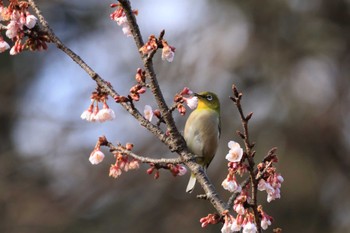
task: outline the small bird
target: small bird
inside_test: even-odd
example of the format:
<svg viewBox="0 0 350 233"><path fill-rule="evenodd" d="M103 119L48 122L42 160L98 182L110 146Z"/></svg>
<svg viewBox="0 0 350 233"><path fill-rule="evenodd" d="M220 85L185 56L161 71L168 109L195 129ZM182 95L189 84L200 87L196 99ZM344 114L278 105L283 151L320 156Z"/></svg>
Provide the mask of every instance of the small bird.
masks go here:
<svg viewBox="0 0 350 233"><path fill-rule="evenodd" d="M221 129L220 126L220 103L217 95L211 92L202 92L193 94L198 98L198 105L196 109L192 112L186 122L184 132L184 138L190 151L200 157L195 161L206 169L209 165L215 155L218 146ZM194 174L191 174L189 182L186 189L186 192L190 193L193 191L196 181Z"/></svg>

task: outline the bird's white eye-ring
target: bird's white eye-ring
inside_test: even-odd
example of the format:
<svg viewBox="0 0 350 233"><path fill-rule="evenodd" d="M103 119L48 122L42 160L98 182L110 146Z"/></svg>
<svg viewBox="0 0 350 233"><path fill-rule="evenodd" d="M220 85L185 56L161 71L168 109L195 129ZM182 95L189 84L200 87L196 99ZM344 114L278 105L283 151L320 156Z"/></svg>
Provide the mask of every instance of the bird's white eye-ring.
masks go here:
<svg viewBox="0 0 350 233"><path fill-rule="evenodd" d="M208 101L212 101L213 99L212 95L207 95L206 97Z"/></svg>

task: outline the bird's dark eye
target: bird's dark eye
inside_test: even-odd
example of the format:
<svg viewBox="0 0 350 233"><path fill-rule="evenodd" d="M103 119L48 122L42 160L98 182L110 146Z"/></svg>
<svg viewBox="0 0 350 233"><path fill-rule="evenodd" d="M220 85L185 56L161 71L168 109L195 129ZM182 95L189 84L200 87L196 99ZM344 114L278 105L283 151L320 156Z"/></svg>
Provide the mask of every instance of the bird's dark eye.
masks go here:
<svg viewBox="0 0 350 233"><path fill-rule="evenodd" d="M208 101L212 101L213 99L212 95L207 95L206 97Z"/></svg>

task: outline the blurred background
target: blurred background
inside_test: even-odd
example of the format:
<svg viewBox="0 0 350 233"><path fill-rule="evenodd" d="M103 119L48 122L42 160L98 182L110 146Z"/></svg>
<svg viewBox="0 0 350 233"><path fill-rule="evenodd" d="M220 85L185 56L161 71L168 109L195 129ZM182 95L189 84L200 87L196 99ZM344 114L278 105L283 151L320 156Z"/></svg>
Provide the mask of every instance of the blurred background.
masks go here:
<svg viewBox="0 0 350 233"><path fill-rule="evenodd" d="M350 2L346 0L302 0L188 1L134 0L131 5L140 12L137 18L144 40L151 34L158 35L162 28L166 30L165 39L176 48L175 60L171 63L161 61L159 52L155 57L155 68L165 97L170 105L174 95L186 85L195 91L210 90L218 93L222 104L222 135L219 150L207 173L222 197L226 200L229 194L220 186L227 173L225 158L227 151L228 140L239 140L234 131L241 128L237 110L229 99L232 83L243 93L243 106L246 113L254 112L250 125L251 138L255 141L258 161L273 147L277 147L280 161L277 165L285 180L282 186L282 198L266 205L266 193L260 192L259 197L265 211L276 219L267 232L272 232L272 228L280 227L286 232L350 232L350 122ZM192 195L185 193L188 176L175 178L168 172L162 171L158 180L146 174L147 165L142 165L139 170L124 173L117 180L107 176L113 157L106 151L106 160L94 167L87 160L99 136L104 135L112 142L134 142L136 153L157 158L174 156L120 107L111 100L109 105L116 113L116 120L102 124L81 121L80 115L90 104L89 96L96 84L74 63L53 45L47 52L24 53L13 57L6 52L0 55L0 232L8 233L111 232L220 232L221 224L201 229L199 219L214 211L210 203L195 199L195 194L202 193L198 186ZM58 0L46 1L36 1L52 28L65 44L78 54L121 94L126 94L134 82L134 75L141 62L133 40L123 35L121 28L109 18L111 2L97 1ZM136 106L142 110L145 104L156 107L151 95L147 92ZM178 128L183 129L186 118L174 113Z"/></svg>

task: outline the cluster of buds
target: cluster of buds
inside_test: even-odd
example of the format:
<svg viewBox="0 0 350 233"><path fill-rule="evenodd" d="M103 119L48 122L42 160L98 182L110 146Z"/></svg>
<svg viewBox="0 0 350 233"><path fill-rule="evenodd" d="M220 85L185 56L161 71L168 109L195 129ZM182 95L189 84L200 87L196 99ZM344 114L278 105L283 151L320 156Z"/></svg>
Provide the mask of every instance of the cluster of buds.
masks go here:
<svg viewBox="0 0 350 233"><path fill-rule="evenodd" d="M169 169L173 176L182 176L186 174L187 172L187 170L185 166L177 164L176 165L172 164L169 164L167 165Z"/></svg>
<svg viewBox="0 0 350 233"><path fill-rule="evenodd" d="M280 191L281 185L284 180L284 179L279 172L278 174L275 167L273 167L273 163L277 163L278 161L277 154L276 156L275 152L277 148L272 148L262 162L257 165L258 171L257 177L255 178L259 180L258 186L258 190L267 192L267 201L270 202L281 197Z"/></svg>
<svg viewBox="0 0 350 233"><path fill-rule="evenodd" d="M162 168L170 171L173 176L182 176L186 174L187 172L187 170L185 166L178 164L167 164L163 165L159 164L150 163L150 167L147 171L148 174L150 175L154 173L154 179L158 179L160 176L159 169Z"/></svg>
<svg viewBox="0 0 350 233"><path fill-rule="evenodd" d="M233 193L240 193L235 199L233 205L233 211L237 214L236 218L228 214L225 217L224 225L221 232L229 233L243 230L243 232L250 232L254 233L257 232L257 228L253 213L251 212L250 207L251 197L249 191L249 185L242 187L239 185L234 174L238 174L241 176L248 172L248 165L244 163L245 153L241 147L237 142L231 141L228 143L229 151L225 158L228 160L228 174L226 178L222 183L223 188ZM264 160L263 162L258 164L258 173L255 179L259 180L257 189L261 191L266 191L268 195L267 200L269 202L277 198L280 198L280 189L283 179L281 175L276 172L276 168L272 167L272 163L278 161L277 157L274 153L276 149L275 148L270 151L268 156ZM262 206L258 206L258 211L260 220L260 227L265 230L271 225L272 217L268 215L263 211Z"/></svg>
<svg viewBox="0 0 350 233"><path fill-rule="evenodd" d="M122 30L125 35L129 37L130 36L132 36L132 34L130 26L128 23L127 18L125 12L120 3L114 3L109 6L112 8L116 8L114 12L111 15L110 13L110 18L115 21L116 21L118 25L122 27ZM131 12L135 15L138 15L138 10L134 10Z"/></svg>
<svg viewBox="0 0 350 233"><path fill-rule="evenodd" d="M201 227L203 228L210 224L218 224L221 220L221 216L218 214L209 214L205 217L203 217L200 219Z"/></svg>
<svg viewBox="0 0 350 233"><path fill-rule="evenodd" d="M159 48L163 49L162 50L162 60L167 60L168 62L172 62L174 58L175 54L175 47L169 45L167 41L163 39L159 41L154 35L151 35L148 39L148 40L139 50L143 55L147 55L155 51Z"/></svg>
<svg viewBox="0 0 350 233"><path fill-rule="evenodd" d="M221 230L222 233L228 233L240 231L242 227L243 220L243 216L242 215L238 215L235 219L231 214L228 213L225 213L224 218L224 224Z"/></svg>
<svg viewBox="0 0 350 233"><path fill-rule="evenodd" d="M11 55L16 55L24 50L39 51L47 49L47 44L50 40L47 34L39 30L39 28L35 27L37 23L37 18L28 11L29 5L26 1L11 1L7 8L3 4L0 0L0 21L7 23L6 27L6 36L14 42L14 44L11 49L10 52ZM10 46L0 35L0 52L3 52L10 48Z"/></svg>
<svg viewBox="0 0 350 233"><path fill-rule="evenodd" d="M184 88L181 92L176 94L174 98L174 100L176 107L178 111L181 115L185 115L186 111L186 109L183 103L186 103L187 105L190 109L194 109L197 107L198 103L198 98L195 96L192 95L194 94L188 87L184 87ZM190 97L185 97L185 96L189 96Z"/></svg>
<svg viewBox="0 0 350 233"><path fill-rule="evenodd" d="M233 209L238 215L244 215L247 211L247 209L245 207L250 199L249 193L247 189L244 189L238 196L235 200L234 202Z"/></svg>
<svg viewBox="0 0 350 233"><path fill-rule="evenodd" d="M126 172L130 170L134 170L139 168L139 161L133 158L130 159L129 156L118 151L114 151L116 152L113 152L115 159L116 157L116 162L110 166L109 175L110 176L114 178L118 177L122 174L122 170ZM133 147L133 144L129 143L127 143L125 147L120 145L118 147L122 150L126 150L131 151Z"/></svg>
<svg viewBox="0 0 350 233"><path fill-rule="evenodd" d="M114 97L114 100L118 103L127 102L131 100L129 98L125 96L118 95Z"/></svg>
<svg viewBox="0 0 350 233"><path fill-rule="evenodd" d="M262 207L260 204L257 209L259 213L261 220L261 226L263 230L266 230L271 224L273 220L273 218L264 212Z"/></svg>
<svg viewBox="0 0 350 233"><path fill-rule="evenodd" d="M155 165L155 164L150 163L151 168L150 166L149 170L148 168L146 172L150 175L154 173L152 172L155 172L154 177L154 179L158 179L160 176L159 170Z"/></svg>
<svg viewBox="0 0 350 233"><path fill-rule="evenodd" d="M146 85L145 80L146 82L146 75L145 71L144 71L140 68L138 68L135 76L135 80L136 80L138 84L140 84L144 86Z"/></svg>
<svg viewBox="0 0 350 233"><path fill-rule="evenodd" d="M259 181L258 186L258 190L261 191L266 191L267 193L267 201L270 202L273 200L278 199L281 197L280 191L281 185L284 180L284 179L279 172L278 174L275 167L268 167L262 178Z"/></svg>
<svg viewBox="0 0 350 233"><path fill-rule="evenodd" d="M129 95L130 98L135 101L139 101L140 97L140 95L145 93L147 89L143 86L141 84L138 84L134 85L134 86L130 88Z"/></svg>
<svg viewBox="0 0 350 233"><path fill-rule="evenodd" d="M107 103L107 99L108 97L106 93L103 93L99 91L96 91L92 93L91 98L91 103L89 107L81 114L81 118L84 120L91 122L104 122L108 120L112 120L115 118L115 114L113 110L109 108L108 104ZM102 105L102 109L99 108L99 104L101 101Z"/></svg>
<svg viewBox="0 0 350 233"><path fill-rule="evenodd" d="M221 230L222 233L245 232L243 233L257 233L258 231L256 224L254 220L254 214L252 213L247 212L244 216L242 215L238 215L235 219L232 215L228 214L227 213L224 217L224 224ZM265 230L267 227L265 228L261 227ZM273 218L269 217L270 220ZM271 221L270 222L271 225Z"/></svg>
<svg viewBox="0 0 350 233"><path fill-rule="evenodd" d="M242 188L238 183L235 177L234 172L235 174L234 169L230 168L229 169L229 173L226 178L222 183L222 185L224 189L230 191L228 192L233 192L238 193L242 191Z"/></svg>

